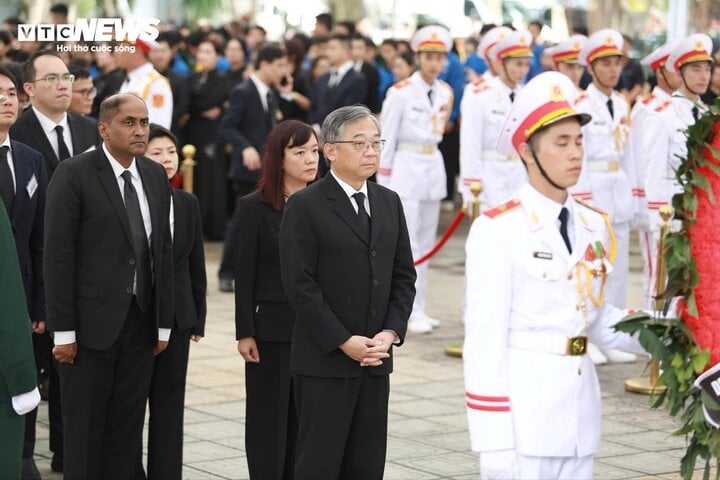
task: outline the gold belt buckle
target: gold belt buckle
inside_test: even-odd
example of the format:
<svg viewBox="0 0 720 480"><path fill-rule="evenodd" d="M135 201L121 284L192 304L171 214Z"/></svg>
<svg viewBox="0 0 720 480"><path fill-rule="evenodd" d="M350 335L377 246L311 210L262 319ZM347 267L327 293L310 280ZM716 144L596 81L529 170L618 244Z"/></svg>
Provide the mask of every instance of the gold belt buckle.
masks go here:
<svg viewBox="0 0 720 480"><path fill-rule="evenodd" d="M588 336L577 336L575 337L568 337L566 347L566 355L575 356L584 355L587 350L587 346Z"/></svg>
<svg viewBox="0 0 720 480"><path fill-rule="evenodd" d="M514 161L519 160L519 156L514 154L513 154L506 156L506 160L511 162Z"/></svg>
<svg viewBox="0 0 720 480"><path fill-rule="evenodd" d="M432 145L423 145L421 151L422 154L430 155L430 154L434 153L436 147Z"/></svg>
<svg viewBox="0 0 720 480"><path fill-rule="evenodd" d="M611 172L619 171L620 169L620 162L616 160L614 160L608 162L608 171Z"/></svg>

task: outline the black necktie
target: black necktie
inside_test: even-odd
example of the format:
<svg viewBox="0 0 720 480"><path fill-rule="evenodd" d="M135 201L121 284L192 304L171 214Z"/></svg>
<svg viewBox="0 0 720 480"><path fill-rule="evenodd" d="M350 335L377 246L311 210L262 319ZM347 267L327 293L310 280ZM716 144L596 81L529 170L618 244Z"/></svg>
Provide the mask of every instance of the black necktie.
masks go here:
<svg viewBox="0 0 720 480"><path fill-rule="evenodd" d="M333 70L331 73L328 83L328 87L331 88L336 86L338 82L339 72L338 74L337 70Z"/></svg>
<svg viewBox="0 0 720 480"><path fill-rule="evenodd" d="M271 127L274 127L277 123L277 115L278 109L273 92L269 89L266 98L267 103L269 118L270 116Z"/></svg>
<svg viewBox="0 0 720 480"><path fill-rule="evenodd" d="M695 121L696 122L698 121L699 115L699 110L697 106L693 106L692 110L692 114Z"/></svg>
<svg viewBox="0 0 720 480"><path fill-rule="evenodd" d="M428 92L428 98L431 105L433 104L432 97L433 99L433 92L431 88Z"/></svg>
<svg viewBox="0 0 720 480"><path fill-rule="evenodd" d="M511 101L511 103L514 103L515 94L514 91L511 91L509 95L509 97Z"/></svg>
<svg viewBox="0 0 720 480"><path fill-rule="evenodd" d="M352 195L358 205L358 218L361 229L364 235L366 240L369 240L370 230L370 218L365 208L365 196L361 191Z"/></svg>
<svg viewBox="0 0 720 480"><path fill-rule="evenodd" d="M132 236L135 253L136 293L138 305L143 313L146 311L150 301L152 286L152 279L150 255L146 232L137 194L132 182L132 177L130 171L126 170L122 174L124 181L124 200Z"/></svg>
<svg viewBox="0 0 720 480"><path fill-rule="evenodd" d="M59 161L65 160L70 157L70 154L67 146L64 140L63 133L63 126L57 125L55 129L57 135L58 145L58 157Z"/></svg>
<svg viewBox="0 0 720 480"><path fill-rule="evenodd" d="M607 103L606 104L611 117L612 118L614 118L614 109L612 101L612 99L608 99Z"/></svg>
<svg viewBox="0 0 720 480"><path fill-rule="evenodd" d="M560 225L560 232L563 239L569 252L572 253L572 249L567 230L567 225L569 212L567 208L563 207L559 215Z"/></svg>
<svg viewBox="0 0 720 480"><path fill-rule="evenodd" d="M9 147L3 145L0 149L0 196L5 206L9 218L11 216L14 200L15 193L14 188L14 184L12 176L12 172L7 161L7 155Z"/></svg>

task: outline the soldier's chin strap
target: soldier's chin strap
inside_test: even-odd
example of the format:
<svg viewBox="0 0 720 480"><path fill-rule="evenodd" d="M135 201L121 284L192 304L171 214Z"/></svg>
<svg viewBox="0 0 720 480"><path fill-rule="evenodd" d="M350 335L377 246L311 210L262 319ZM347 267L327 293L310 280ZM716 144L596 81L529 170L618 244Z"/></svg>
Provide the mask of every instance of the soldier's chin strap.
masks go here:
<svg viewBox="0 0 720 480"><path fill-rule="evenodd" d="M599 76L595 73L594 66L594 62L590 65L590 69L592 72L593 81L600 85L602 88L606 89L613 90L615 86L611 86L607 85L600 80Z"/></svg>
<svg viewBox="0 0 720 480"><path fill-rule="evenodd" d="M532 144L528 138L527 144L535 162L538 167L541 174L553 187L559 190L566 190L565 188L560 186L551 179L542 166L537 156L534 148Z"/></svg>
<svg viewBox="0 0 720 480"><path fill-rule="evenodd" d="M698 97L702 94L697 92L696 92L690 88L685 79L683 72L683 68L681 66L679 73L684 86L687 90L689 92L697 97Z"/></svg>
<svg viewBox="0 0 720 480"><path fill-rule="evenodd" d="M666 75L666 71L664 66L659 68L659 73L662 77L665 84L671 91L671 94L674 90L668 81Z"/></svg>

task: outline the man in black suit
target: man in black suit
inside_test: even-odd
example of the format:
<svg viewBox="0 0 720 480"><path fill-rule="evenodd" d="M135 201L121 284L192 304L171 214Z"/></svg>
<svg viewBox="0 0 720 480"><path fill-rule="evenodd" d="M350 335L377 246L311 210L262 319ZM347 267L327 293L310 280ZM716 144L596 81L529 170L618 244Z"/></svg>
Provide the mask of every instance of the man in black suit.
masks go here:
<svg viewBox="0 0 720 480"><path fill-rule="evenodd" d="M31 146L43 155L48 180L61 160L94 148L100 143L96 120L68 112L72 98L73 79L67 67L54 51L45 50L34 53L25 64L22 71L23 88L29 97L32 105L21 115L10 129L10 136L15 140ZM51 359L51 340L48 334L36 330L33 341L41 378L48 378L48 403L50 427L50 449L53 453L52 466L53 471L62 471L63 438L59 381L55 367ZM26 458L33 456L35 441L34 414L27 416L26 438L24 451Z"/></svg>
<svg viewBox="0 0 720 480"><path fill-rule="evenodd" d="M140 98L131 94L117 94L101 103L99 129L103 142L102 147L61 162L48 186L46 215L44 268L49 329L54 333L53 355L59 363L65 432L64 473L67 478L131 478L134 472L152 369L153 354L165 350L173 322L172 251L169 218L170 191L164 168L142 156L147 146L149 129L148 109Z"/></svg>
<svg viewBox="0 0 720 480"><path fill-rule="evenodd" d="M331 71L319 78L312 91L311 96L310 123L317 127L322 124L326 116L331 112L343 106L358 104L366 101L368 87L364 76L353 69L354 64L351 58L350 41L349 37L337 34L330 37L325 49L325 53L331 64Z"/></svg>
<svg viewBox="0 0 720 480"><path fill-rule="evenodd" d="M229 99L229 105L221 120L221 133L225 140L232 148L231 159L228 174L233 186L235 201L252 191L259 178L262 156L267 137L272 129L281 118L276 95L273 90L287 74L287 57L285 52L276 45L268 45L259 50L255 59L255 71L244 81L232 90ZM225 240L225 245L219 273L220 289L225 292L233 292L232 280L234 273L234 253L237 237L237 222L231 221Z"/></svg>
<svg viewBox="0 0 720 480"><path fill-rule="evenodd" d="M27 312L32 323L32 331L37 334L44 334L46 316L42 266L43 244L43 218L47 180L42 156L36 151L21 143L11 139L7 133L17 118L18 104L17 89L14 76L4 67L0 65L0 196L10 219L27 301ZM35 423L38 409L34 409L25 416L25 439L23 447L22 479L41 478L34 461Z"/></svg>
<svg viewBox="0 0 720 480"><path fill-rule="evenodd" d="M321 180L291 196L286 205L279 237L281 271L285 290L296 315L290 358L299 423L295 476L297 480L339 478L382 479L386 449L389 376L392 370L391 345L402 345L415 292L415 273L405 219L399 197L394 192L365 180L377 171L382 144L378 120L364 106L349 106L337 110L326 117L322 130L325 156L331 163L331 173Z"/></svg>
<svg viewBox="0 0 720 480"><path fill-rule="evenodd" d="M367 54L367 38L357 33L352 36L351 45L352 58L354 63L353 69L357 72L362 74L366 81L367 88L365 100L362 102L375 114L379 114L381 109L381 104L379 96L379 84L380 82L378 70L371 64L365 61Z"/></svg>
<svg viewBox="0 0 720 480"><path fill-rule="evenodd" d="M69 72L67 67L54 51L43 50L33 54L23 68L23 86L30 99L32 105L17 121L9 131L13 138L34 148L42 154L45 160L48 177L51 178L56 167L62 160L94 148L101 143L95 120L68 112L71 103L73 78Z"/></svg>

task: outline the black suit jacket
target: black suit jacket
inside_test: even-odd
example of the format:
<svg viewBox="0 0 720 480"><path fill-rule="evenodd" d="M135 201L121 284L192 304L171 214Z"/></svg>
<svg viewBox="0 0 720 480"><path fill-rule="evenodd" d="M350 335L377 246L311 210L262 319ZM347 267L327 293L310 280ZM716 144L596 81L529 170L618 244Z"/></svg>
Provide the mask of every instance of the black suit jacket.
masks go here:
<svg viewBox="0 0 720 480"><path fill-rule="evenodd" d="M206 276L203 237L200 213L200 208L197 198L190 193L181 190L173 189L172 194L174 213L173 251L174 269L175 327L179 330L185 330L190 329L191 333L204 336L204 332L206 316Z"/></svg>
<svg viewBox="0 0 720 480"><path fill-rule="evenodd" d="M108 159L101 148L60 162L48 186L45 222L45 241L44 268L49 330L54 331L75 331L78 344L86 348L107 350L119 335L131 302L135 259L129 222L118 183ZM152 228L150 252L152 256L154 284L153 289L154 297L148 315L158 327L173 328L172 246L169 225L170 188L164 169L158 164L144 157L135 158L150 209Z"/></svg>
<svg viewBox="0 0 720 480"><path fill-rule="evenodd" d="M383 330L394 330L403 341L415 293L414 283L416 278L406 224L400 200L397 194L372 182L367 182L371 219L370 244L363 239L357 215L349 199L332 174L291 196L286 206L280 232L280 257L283 283L290 302L296 313L296 319L291 348L291 368L294 373L320 377L353 377L361 375L364 368L376 376L392 372L392 356L376 367L363 367L343 353L338 347L352 335L363 335L371 338Z"/></svg>
<svg viewBox="0 0 720 480"><path fill-rule="evenodd" d="M225 142L231 144L233 149L228 174L230 179L249 184L255 184L259 178L260 170L254 171L247 170L243 164L242 157L242 150L248 147L253 147L262 155L267 138L272 128L270 116L264 109L257 88L251 79L247 79L235 87L230 94L228 107L221 119L221 134Z"/></svg>
<svg viewBox="0 0 720 480"><path fill-rule="evenodd" d="M282 213L263 201L260 192L256 191L239 199L234 219L244 227L240 229L236 247L235 300L236 339L251 336L260 341L290 341L294 322L294 314L288 302L281 279L279 246L278 239L282 217Z"/></svg>
<svg viewBox="0 0 720 480"><path fill-rule="evenodd" d="M329 113L341 107L364 103L366 101L367 83L364 76L351 68L342 78L338 84L333 87L329 87L328 84L331 74L327 73L319 78L312 91L311 100L310 123L322 125L325 118Z"/></svg>
<svg viewBox="0 0 720 480"><path fill-rule="evenodd" d="M42 155L24 144L11 139L11 145L16 191L12 210L9 214L27 300L27 306L31 321L46 320L45 297L42 265L43 251L43 227L47 178Z"/></svg>
<svg viewBox="0 0 720 480"><path fill-rule="evenodd" d="M365 77L367 85L367 90L365 104L372 112L376 114L380 113L381 108L381 104L379 96L379 87L380 79L378 70L371 64L364 62L361 68L361 72Z"/></svg>
<svg viewBox="0 0 720 480"><path fill-rule="evenodd" d="M32 108L28 108L18 119L10 130L11 137L33 148L41 153L45 160L45 165L48 178L52 178L53 173L60 162L48 138L45 134L39 121ZM94 146L99 146L102 141L97 128L97 121L91 118L85 117L68 112L67 116L72 140L72 149L75 155L79 155Z"/></svg>

